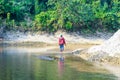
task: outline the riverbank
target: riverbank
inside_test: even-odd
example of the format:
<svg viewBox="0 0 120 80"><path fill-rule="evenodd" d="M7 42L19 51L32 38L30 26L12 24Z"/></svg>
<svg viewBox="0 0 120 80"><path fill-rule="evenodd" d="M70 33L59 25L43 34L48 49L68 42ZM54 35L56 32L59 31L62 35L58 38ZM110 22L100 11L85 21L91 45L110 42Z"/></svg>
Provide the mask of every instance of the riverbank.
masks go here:
<svg viewBox="0 0 120 80"><path fill-rule="evenodd" d="M69 33L61 31L59 31L53 34L50 34L42 32L24 32L26 33L18 31L16 32L11 31L9 32L3 33L4 39L4 40L8 41L21 42L37 42L52 43L57 43L58 41L59 36L62 34L65 38L67 43L88 43L99 44L104 41L108 39L112 36L112 33L103 33L99 32L88 34L78 33L80 32Z"/></svg>
<svg viewBox="0 0 120 80"><path fill-rule="evenodd" d="M59 37L61 34L65 37L67 45L65 47L65 51L69 51L73 52L71 51L81 48L88 48L94 45L98 45L102 43L109 38L112 34L113 33L102 33L98 32L95 34L83 34L78 32L74 33L76 32L72 33L69 33L61 31L59 31L53 34L49 34L42 32L28 32L24 33L19 31L15 32L7 32L3 34L4 36L4 40L3 42L5 46L9 46L24 47L41 47L42 44L42 47L49 47L53 46L57 47L52 50L59 51L58 41Z"/></svg>
<svg viewBox="0 0 120 80"><path fill-rule="evenodd" d="M82 34L77 32L75 33L69 33L61 31L59 31L53 34L49 34L42 32L28 32L24 33L19 31L15 32L9 32L3 33L4 38L3 41L0 42L5 44L3 45L5 46L9 46L24 47L41 47L42 44L42 47L56 46L57 47L53 50L55 50L59 51L58 46L58 41L59 37L61 34L65 37L67 45L66 44L65 50L68 51L68 50L72 51L79 48L87 48L92 46L93 45L98 45L102 43L109 38L112 34L113 33L109 33L107 34L106 32L106 34L98 32L95 34Z"/></svg>

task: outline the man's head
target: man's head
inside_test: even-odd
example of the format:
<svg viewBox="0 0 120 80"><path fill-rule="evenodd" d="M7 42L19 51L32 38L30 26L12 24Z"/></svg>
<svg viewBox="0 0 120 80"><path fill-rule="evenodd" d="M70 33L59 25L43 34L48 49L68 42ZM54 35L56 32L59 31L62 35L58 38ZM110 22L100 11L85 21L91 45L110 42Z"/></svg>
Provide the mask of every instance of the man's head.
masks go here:
<svg viewBox="0 0 120 80"><path fill-rule="evenodd" d="M60 37L63 37L61 34Z"/></svg>

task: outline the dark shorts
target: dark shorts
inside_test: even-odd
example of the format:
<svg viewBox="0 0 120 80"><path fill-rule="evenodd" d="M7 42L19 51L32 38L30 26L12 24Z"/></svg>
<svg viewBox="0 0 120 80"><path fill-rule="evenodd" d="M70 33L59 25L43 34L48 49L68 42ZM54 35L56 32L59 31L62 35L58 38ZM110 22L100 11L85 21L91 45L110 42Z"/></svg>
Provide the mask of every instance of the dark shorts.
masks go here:
<svg viewBox="0 0 120 80"><path fill-rule="evenodd" d="M58 45L60 46L60 51L63 51L64 49L64 45L62 44Z"/></svg>

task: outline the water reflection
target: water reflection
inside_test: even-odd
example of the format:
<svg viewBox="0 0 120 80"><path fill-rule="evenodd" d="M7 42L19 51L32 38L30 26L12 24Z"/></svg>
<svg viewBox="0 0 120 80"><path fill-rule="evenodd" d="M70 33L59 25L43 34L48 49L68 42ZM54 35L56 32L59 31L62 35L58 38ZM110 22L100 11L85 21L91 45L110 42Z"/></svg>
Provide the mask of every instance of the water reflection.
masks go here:
<svg viewBox="0 0 120 80"><path fill-rule="evenodd" d="M4 48L0 47L0 53L3 53L3 49Z"/></svg>
<svg viewBox="0 0 120 80"><path fill-rule="evenodd" d="M62 76L64 72L64 56L63 58L62 54L58 60L58 73L59 77L63 77Z"/></svg>

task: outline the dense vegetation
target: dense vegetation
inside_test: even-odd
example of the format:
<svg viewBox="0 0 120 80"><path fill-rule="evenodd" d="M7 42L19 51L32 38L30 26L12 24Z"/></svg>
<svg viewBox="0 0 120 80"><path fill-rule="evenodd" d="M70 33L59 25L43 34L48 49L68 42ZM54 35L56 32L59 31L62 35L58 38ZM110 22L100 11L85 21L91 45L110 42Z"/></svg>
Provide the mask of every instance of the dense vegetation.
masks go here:
<svg viewBox="0 0 120 80"><path fill-rule="evenodd" d="M6 26L6 30L11 30L30 31L38 31L40 30L50 32L54 32L60 29L68 31L78 31L93 32L103 30L111 31L116 30L120 28L120 1L118 0L0 0L0 26Z"/></svg>

